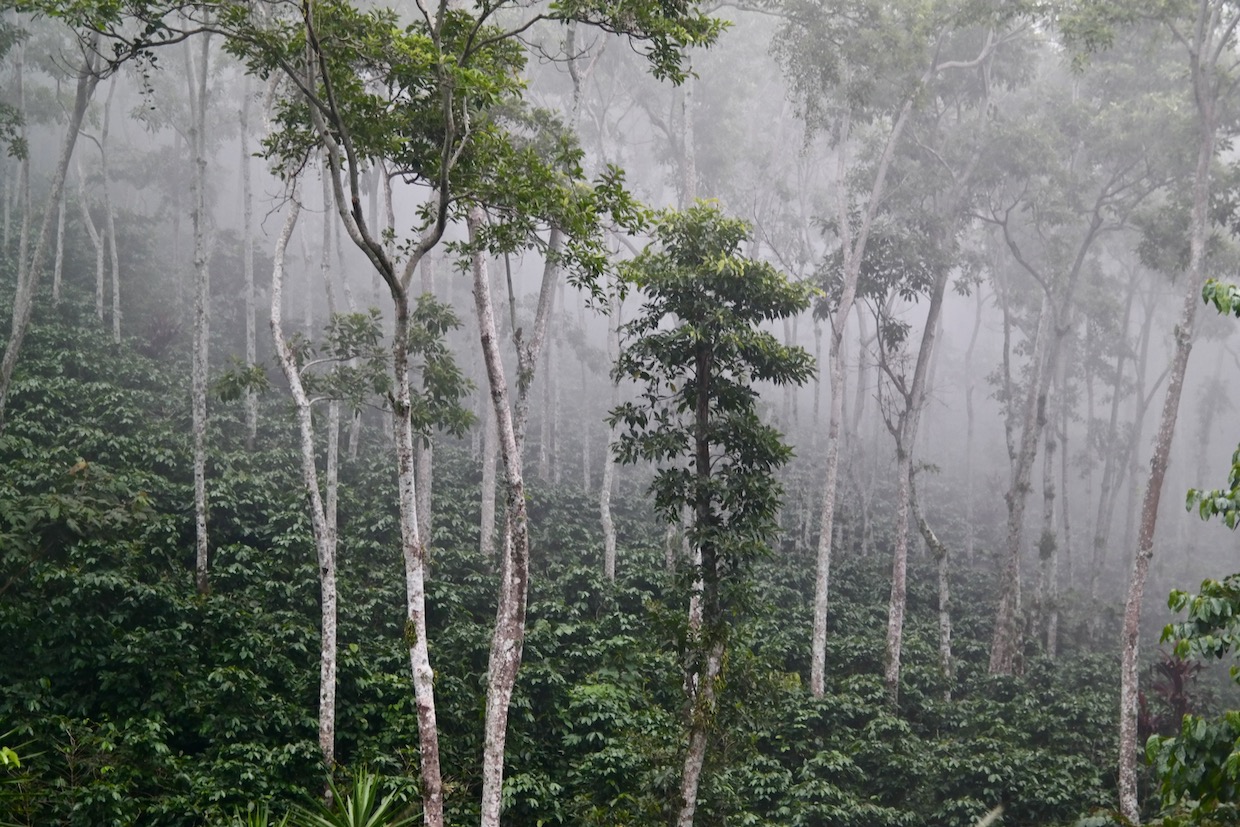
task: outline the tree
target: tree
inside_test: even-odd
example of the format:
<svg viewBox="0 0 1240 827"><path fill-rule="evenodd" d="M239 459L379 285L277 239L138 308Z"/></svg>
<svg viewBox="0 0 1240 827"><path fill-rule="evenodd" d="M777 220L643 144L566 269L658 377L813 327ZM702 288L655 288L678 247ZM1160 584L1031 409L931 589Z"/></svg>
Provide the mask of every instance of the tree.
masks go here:
<svg viewBox="0 0 1240 827"><path fill-rule="evenodd" d="M1056 72L1032 94L1045 100L1046 89L1061 89L1050 108L1038 114L1026 104L1024 116L1003 122L989 162L989 194L978 216L993 226L1009 257L1010 266L996 265L995 289L1004 315L1004 351L999 395L1005 407L1005 436L1010 470L1004 498L1007 510L1006 544L989 668L993 675L1020 671L1023 653L1021 563L1025 532L1025 517L1039 446L1047 420L1052 382L1073 322L1078 288L1092 270L1096 247L1102 238L1125 227L1134 211L1166 182L1179 157L1172 127L1182 123L1162 75L1151 75L1124 52L1116 52L1081 79ZM1146 127L1147 117L1129 118L1131 112L1161 111L1162 130L1152 135ZM1115 106L1114 89L1120 85L1132 96L1130 106ZM1023 351L1028 354L1023 379L1015 370L1012 356ZM1013 332L1024 335L1019 346L1013 344Z"/></svg>
<svg viewBox="0 0 1240 827"><path fill-rule="evenodd" d="M300 8L299 15L271 18L260 11L232 10L229 43L258 74L284 76L296 90L280 107L277 129L266 146L283 175L299 169L314 154L324 152L336 211L349 236L386 285L393 305L392 366L396 380L391 398L407 591L407 639L419 716L419 749L425 822L430 827L443 824L443 795L433 677L426 628L426 539L420 531L409 381L410 292L413 273L455 220L466 219L470 238L464 258L473 260L477 313L492 399L502 433L509 502L521 507L509 511L489 674L483 776L483 825L499 824L507 708L522 656L529 543L523 510L521 451L528 391L550 307L549 300L528 346L517 341L519 372L516 411L508 412L508 391L494 333L493 314L481 255L537 247L547 250L546 296L562 266L590 282L607 261L600 239L601 216L609 212L623 227L631 203L612 170L592 188L584 181L577 147L524 105L520 75L525 59L517 37L540 19L576 20L624 35L645 47L657 75L682 80L681 52L688 44L711 42L722 25L690 6L671 9L654 3L618 10L589 2L569 2L505 29L494 15L506 3L467 13L442 2L434 11L421 7L422 19L402 29L392 9L360 10L349 4L327 0ZM390 239L362 213L361 177L375 164L410 186L420 205L415 223L405 231L392 226Z"/></svg>
<svg viewBox="0 0 1240 827"><path fill-rule="evenodd" d="M100 38L96 35L88 35L80 43L81 55L80 66L77 70L75 96L46 202L39 234L33 250L27 258L23 249L18 266L18 289L13 305L12 320L8 340L0 366L0 432L4 430L6 404L21 347L32 317L37 284L51 240L53 217L60 210L51 208L61 200L69 166L88 104L100 79L99 68L102 62L98 49ZM5 136L6 113L0 110L0 138Z"/></svg>
<svg viewBox="0 0 1240 827"><path fill-rule="evenodd" d="M691 604L689 631L684 659L688 738L680 785L679 827L691 827L722 673L730 612L734 611L745 568L766 549L775 532L782 490L773 473L793 455L774 428L760 422L755 382L801 386L813 376L813 359L804 349L783 344L757 326L805 311L814 292L806 283L792 283L771 265L740 256L749 229L742 221L726 218L715 208L702 202L684 212L664 212L654 224L655 243L634 259L626 272L645 299L640 315L622 328L630 342L616 361L614 379L629 378L646 384L638 399L612 410L610 421L621 428L616 448L620 462L652 461L661 465L651 486L656 509L667 523L679 522L682 508L691 509L692 523L686 531L693 554Z"/></svg>
<svg viewBox="0 0 1240 827"><path fill-rule="evenodd" d="M932 98L947 73L978 69L1000 45L1024 30L1019 6L987 11L968 4L894 4L857 0L844 7L799 1L786 3L788 22L775 43L809 128L830 134L835 153L838 195L834 226L839 242L841 280L832 304L830 348L830 404L817 557L811 656L810 691L819 698L824 693L827 614L844 392L843 336L857 296L857 287L870 236L887 191L893 160L915 108ZM859 135L871 134L874 160L860 176L848 166L854 128Z"/></svg>
<svg viewBox="0 0 1240 827"><path fill-rule="evenodd" d="M1125 605L1121 643L1121 672L1119 782L1120 810L1126 818L1138 824L1140 815L1137 791L1137 650L1145 582L1153 552L1159 505L1179 408L1184 379L1193 344L1197 298L1205 283L1207 248L1212 222L1210 211L1212 170L1225 126L1231 121L1230 103L1240 76L1235 47L1240 8L1228 0L1199 0L1188 7L1155 5L1150 15L1180 45L1188 64L1188 78L1195 115L1196 157L1192 175L1190 216L1188 226L1189 254L1184 271L1185 297L1174 332L1175 345L1170 365L1169 379L1143 501L1137 542ZM1120 6L1121 14L1132 15L1146 10ZM1090 28L1084 28L1083 41L1090 43Z"/></svg>
<svg viewBox="0 0 1240 827"><path fill-rule="evenodd" d="M1183 715L1178 737L1151 736L1144 752L1159 778L1163 806L1186 810L1191 823L1221 823L1240 814L1240 714L1232 711L1213 721L1194 715ZM1205 580L1196 595L1173 590L1167 603L1173 611L1187 611L1186 620L1165 627L1161 641L1174 640L1176 657L1222 658L1229 653L1240 653L1240 575L1233 574L1222 580ZM1240 446L1234 453L1226 487L1207 491L1189 489L1186 500L1188 510L1196 509L1203 520L1219 516L1233 532L1240 523ZM1209 279L1202 291L1203 300L1225 315L1240 315L1240 286ZM1240 667L1231 666L1231 679L1240 684Z"/></svg>

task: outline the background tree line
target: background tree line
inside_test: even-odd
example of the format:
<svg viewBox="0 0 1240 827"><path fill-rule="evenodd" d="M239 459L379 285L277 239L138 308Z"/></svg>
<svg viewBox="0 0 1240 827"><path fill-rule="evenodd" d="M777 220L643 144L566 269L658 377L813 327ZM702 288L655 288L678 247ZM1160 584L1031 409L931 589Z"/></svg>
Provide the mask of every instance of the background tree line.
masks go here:
<svg viewBox="0 0 1240 827"><path fill-rule="evenodd" d="M457 820L965 824L1004 804L1008 824L1063 824L1098 807L1134 822L1170 806L1208 820L1230 801L1229 729L1181 730L1177 713L1207 714L1235 691L1225 678L1194 685L1188 643L1159 654L1148 598L1229 572L1229 536L1179 509L1181 493L1227 479L1230 324L1196 312L1209 278L1232 272L1236 7L1223 4L780 3L721 16L693 6L591 4L365 7L323 0L298 6L16 3L3 16L3 291L12 316L0 371L2 620L14 644L1 701L5 745L30 755L3 790L16 823L203 822L255 801L314 795L313 771L379 770L428 826ZM1206 653L1235 600L1207 583L1197 610ZM1146 735L1178 733L1150 747L1164 781L1160 795L1139 764ZM1225 517L1230 485L1194 501Z"/></svg>

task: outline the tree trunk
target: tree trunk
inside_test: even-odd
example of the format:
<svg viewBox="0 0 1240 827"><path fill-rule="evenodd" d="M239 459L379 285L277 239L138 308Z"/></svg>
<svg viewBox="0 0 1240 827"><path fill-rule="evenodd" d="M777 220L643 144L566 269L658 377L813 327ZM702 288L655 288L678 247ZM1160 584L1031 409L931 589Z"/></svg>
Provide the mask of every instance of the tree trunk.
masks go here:
<svg viewBox="0 0 1240 827"><path fill-rule="evenodd" d="M973 328L969 343L964 355L966 424L965 467L966 484L965 499L965 560L971 562L973 559L976 533L974 515L974 486L975 482L974 459L975 423L974 394L976 384L973 368L973 356L981 325L983 301L980 283L976 288L975 315Z"/></svg>
<svg viewBox="0 0 1240 827"><path fill-rule="evenodd" d="M472 269L475 299L481 342L506 478L506 540L500 566L500 581L496 620L488 664L482 777L481 824L485 827L496 827L500 824L507 717L512 694L521 660L525 630L529 544L521 455L518 440L520 412L515 417L509 406L508 386L500 353L484 252L474 254ZM472 242L484 218L481 209L475 206L470 211L468 225ZM525 393L519 389L518 410Z"/></svg>
<svg viewBox="0 0 1240 827"><path fill-rule="evenodd" d="M897 474L896 532L893 555L892 580L885 654L884 680L890 705L895 708L898 702L902 649L903 626L906 604L909 521L912 504L912 459L925 400L928 378L933 359L943 299L950 271L944 267L931 289L929 306L911 384L906 386L892 371L884 355L883 365L901 397L904 407L893 432L896 440Z"/></svg>
<svg viewBox="0 0 1240 827"><path fill-rule="evenodd" d="M717 706L716 685L721 673L725 647L725 633L720 592L718 552L713 539L693 542L695 580L691 592L685 685L687 697L688 742L681 775L681 804L676 827L693 827L701 775L704 764L709 731L714 721ZM693 382L696 389L693 432L694 445L693 472L698 481L694 495L693 520L698 531L708 531L712 527L711 444L711 374L714 343L707 342L697 345Z"/></svg>
<svg viewBox="0 0 1240 827"><path fill-rule="evenodd" d="M1068 401L1068 358L1061 360L1059 400L1060 428L1060 493L1063 505L1058 512L1061 530L1059 535L1063 541L1055 545L1050 563L1047 604L1046 647L1047 655L1053 659L1057 657L1060 610L1060 560L1072 560L1072 550L1070 524L1071 498L1069 490L1069 423L1070 415Z"/></svg>
<svg viewBox="0 0 1240 827"><path fill-rule="evenodd" d="M108 156L108 142L112 103L116 87L116 75L112 75L104 107L99 146L100 150L102 183L105 224L110 261L112 330L113 341L119 344L121 337L121 313L120 290L119 257L117 247L114 212L111 196L111 186Z"/></svg>
<svg viewBox="0 0 1240 827"><path fill-rule="evenodd" d="M249 140L249 115L252 98L251 81L247 75L242 95L242 101L239 111L239 132L241 181L243 257L245 301L245 359L248 367L257 364L256 323L256 298L254 274L252 179ZM251 388L246 388L245 395L246 446L249 451L254 450L257 435L258 415L257 393Z"/></svg>
<svg viewBox="0 0 1240 827"><path fill-rule="evenodd" d="M910 478L910 507L920 533L937 563L938 575L939 609L939 645L940 667L945 680L944 701L950 701L954 684L955 671L951 645L952 635L949 555L949 549L937 536L921 512L916 490L914 478Z"/></svg>
<svg viewBox="0 0 1240 827"><path fill-rule="evenodd" d="M482 473L480 499L480 553L484 559L492 559L495 554L497 433L495 416L492 406L487 405L483 417L482 446Z"/></svg>
<svg viewBox="0 0 1240 827"><path fill-rule="evenodd" d="M199 595L209 594L209 551L207 525L206 455L209 321L210 304L209 269L210 252L208 238L209 217L206 202L206 124L210 33L201 36L201 49L198 66L194 65L191 42L186 45L186 61L191 109L190 139L193 157L192 185L194 202L193 210L195 286L192 390L194 503L196 538L196 585Z"/></svg>
<svg viewBox="0 0 1240 827"><path fill-rule="evenodd" d="M614 523L611 511L611 504L614 470L616 460L614 451L611 445L611 432L609 428L603 462L602 482L600 489L600 512L603 535L604 553L604 576L610 582L614 582L616 566L616 536ZM608 308L608 322L607 355L609 364L614 364L619 354L619 339L621 303L618 291L614 289L609 297ZM615 408L619 401L619 389L617 380L611 383L610 410Z"/></svg>
<svg viewBox="0 0 1240 827"><path fill-rule="evenodd" d="M1097 510L1092 538L1092 554L1090 580L1090 596L1095 599L1099 572L1103 563L1116 500L1114 493L1122 466L1126 465L1124 454L1119 445L1119 413L1124 395L1122 388L1125 375L1124 367L1129 351L1127 340L1132 306L1137 290L1137 284L1133 279L1126 299L1123 319L1120 330L1121 336L1112 382L1112 395L1108 427L1104 447L1105 454Z"/></svg>
<svg viewBox="0 0 1240 827"><path fill-rule="evenodd" d="M1055 459L1058 446L1055 426L1044 428L1043 438L1044 442L1042 472L1042 527L1038 545L1040 578L1039 578L1035 630L1045 630L1045 640L1048 653L1050 649L1050 616L1058 565L1058 542L1056 534L1057 512L1055 481ZM1054 406L1063 406L1063 387L1058 378L1058 368L1056 365L1055 396ZM1052 422L1058 419L1057 411L1053 410L1047 417Z"/></svg>
<svg viewBox="0 0 1240 827"><path fill-rule="evenodd" d="M407 295L394 295L396 302L393 336L393 369L396 380L393 410L393 433L397 456L401 536L406 579L406 618L405 637L408 647L418 713L423 806L425 827L443 827L443 786L439 748L433 672L430 662L426 623L426 545L419 532L416 489L416 469L411 418L411 398L408 378L409 366L408 340L409 332L409 311Z"/></svg>
<svg viewBox="0 0 1240 827"><path fill-rule="evenodd" d="M1022 425L1021 438L1013 458L1010 483L1005 498L1008 513L1007 524L1006 558L1000 586L1002 590L992 638L989 667L990 674L1011 674L1018 669L1020 638L1018 627L1021 608L1021 556L1025 511L1037 446L1045 422L1046 390L1043 381L1051 333L1052 302L1049 293L1043 299L1030 360L1031 366L1021 417Z"/></svg>
<svg viewBox="0 0 1240 827"><path fill-rule="evenodd" d="M21 139L27 143L25 152L19 161L19 180L16 197L21 218L19 232L17 267L18 290L29 276L26 270L30 238L30 226L33 219L30 192L30 157L28 119L28 113L26 104L24 63L26 43L24 39L19 39L14 45L14 82ZM4 252L7 253L7 238Z"/></svg>
<svg viewBox="0 0 1240 827"><path fill-rule="evenodd" d="M1201 0L1196 39L1189 50L1191 74L1199 118L1200 137L1194 181L1190 233L1190 258L1185 281L1187 288L1179 322L1175 329L1175 346L1165 399L1141 512L1140 529L1124 612L1121 646L1121 679L1119 745L1119 801L1121 814L1134 824L1139 824L1140 816L1137 782L1138 641L1145 582L1153 549L1160 500L1187 366L1193 343L1195 314L1204 278L1206 249L1210 226L1210 171L1215 152L1219 87L1214 38L1221 37L1220 43L1228 43L1236 22L1235 18L1221 31L1217 28L1220 9Z"/></svg>
<svg viewBox="0 0 1240 827"><path fill-rule="evenodd" d="M76 164L79 184L79 209L83 224L88 233L95 251L95 314L98 321L102 322L104 317L103 306L104 302L105 240L96 226L90 212L84 176L80 162Z"/></svg>
<svg viewBox="0 0 1240 827"><path fill-rule="evenodd" d="M890 163L914 102L911 94L905 101L888 135L855 236L851 230L851 203L845 183L848 170L846 152L838 152L837 177L841 192L838 204L838 221L844 252L844 276L838 307L832 317L830 349L830 381L831 395L825 475L819 521L820 528L816 564L812 641L810 690L814 697L822 698L825 688L825 655L828 601L840 442L840 429L843 416L842 399L844 365L841 343L852 309L870 228L883 194ZM850 128L850 123L846 115L840 131L846 141Z"/></svg>
<svg viewBox="0 0 1240 827"><path fill-rule="evenodd" d="M416 478L418 498L419 533L428 548L432 545L433 529L432 498L434 447L432 434L428 433L418 440L415 446L416 454ZM422 294L430 296L434 294L434 263L428 254L420 264Z"/></svg>
<svg viewBox="0 0 1240 827"><path fill-rule="evenodd" d="M1123 618L1121 670L1119 788L1121 813L1134 824L1139 824L1136 769L1139 748L1137 737L1138 641L1145 582L1153 549L1162 485L1166 472L1188 358L1191 351L1196 307L1200 300L1202 270L1198 234L1203 247L1205 242L1205 232L1198 233L1198 220L1203 229L1207 222L1203 197L1200 212L1195 191L1192 262L1189 268L1189 285L1175 334L1176 346L1173 357L1171 374L1141 511L1140 529ZM1200 181L1195 189L1206 190Z"/></svg>
<svg viewBox="0 0 1240 827"><path fill-rule="evenodd" d="M903 625L907 599L907 569L910 499L911 454L903 439L897 439L897 491L895 536L884 664L884 682L889 705L894 709L898 703L901 666Z"/></svg>
<svg viewBox="0 0 1240 827"><path fill-rule="evenodd" d="M62 188L57 205L57 218L54 261L52 291L53 304L58 304L60 300L63 270L64 252L64 239L66 204L67 199L63 188Z"/></svg>
<svg viewBox="0 0 1240 827"><path fill-rule="evenodd" d="M319 742L324 767L330 772L334 762L335 696L337 665L337 640L336 535L333 468L329 452L327 505L321 496L316 463L311 401L306 394L295 355L282 329L282 311L285 251L301 210L294 191L289 209L275 252L271 291L270 323L277 357L293 398L299 431L302 479L310 503L311 521L315 541L320 582L321 632L320 639Z"/></svg>

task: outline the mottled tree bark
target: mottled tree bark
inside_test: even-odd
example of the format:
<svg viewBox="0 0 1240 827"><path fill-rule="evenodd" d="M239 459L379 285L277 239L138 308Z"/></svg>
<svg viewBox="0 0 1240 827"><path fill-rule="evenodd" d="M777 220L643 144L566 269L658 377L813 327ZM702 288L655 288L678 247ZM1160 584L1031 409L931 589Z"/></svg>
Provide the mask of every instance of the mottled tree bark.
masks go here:
<svg viewBox="0 0 1240 827"><path fill-rule="evenodd" d="M64 238L66 205L67 201L63 187L57 205L57 218L52 288L52 296L53 304L59 303L62 285L64 254Z"/></svg>
<svg viewBox="0 0 1240 827"><path fill-rule="evenodd" d="M198 593L204 595L210 592L209 570L208 513L206 486L206 449L208 361L210 298L210 250L208 238L210 220L206 202L206 127L210 34L201 35L197 66L194 61L193 42L187 42L185 55L191 114L190 137L192 160L192 171L195 290L194 307L194 338L192 368L192 407L194 500L196 551L195 583Z"/></svg>
<svg viewBox="0 0 1240 827"><path fill-rule="evenodd" d="M285 252L300 211L295 191L291 196L289 210L275 250L271 290L270 323L277 357L293 398L298 426L302 479L308 497L319 572L321 629L320 638L319 745L325 769L331 770L334 760L335 707L337 661L337 618L335 497L332 475L334 469L329 460L328 500L326 504L321 493L315 456L315 443L312 419L312 402L304 388L300 368L282 327L282 312Z"/></svg>
<svg viewBox="0 0 1240 827"><path fill-rule="evenodd" d="M481 827L500 827L507 715L522 656L529 574L529 539L524 490L524 451L532 385L541 350L545 343L559 275L558 255L564 240L559 228L551 228L545 265L529 341L522 340L522 329L513 323L513 340L517 357L516 397L510 412L507 384L495 330L495 322L483 252L475 254L473 265L475 301L488 382L496 419L499 452L505 474L505 525L500 566L500 586L488 668L481 810ZM481 208L474 206L466 221L473 241L484 218Z"/></svg>
<svg viewBox="0 0 1240 827"><path fill-rule="evenodd" d="M611 509L611 500L616 459L611 443L611 430L609 429L604 453L602 479L599 499L604 551L604 576L610 582L614 582L616 569L616 534ZM609 298L607 350L608 363L613 365L619 354L619 339L621 303L618 291L613 290ZM618 382L613 382L611 388L611 404L609 410L615 408L619 402L619 393Z"/></svg>

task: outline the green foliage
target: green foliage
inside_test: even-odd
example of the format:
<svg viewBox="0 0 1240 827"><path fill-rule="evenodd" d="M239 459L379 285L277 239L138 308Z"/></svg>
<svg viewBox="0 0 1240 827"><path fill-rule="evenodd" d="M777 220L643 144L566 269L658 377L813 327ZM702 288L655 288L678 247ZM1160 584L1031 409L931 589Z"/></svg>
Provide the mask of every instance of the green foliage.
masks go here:
<svg viewBox="0 0 1240 827"><path fill-rule="evenodd" d="M1240 712L1228 711L1221 718L1212 720L1196 715L1184 715L1176 737L1152 736L1146 745L1146 754L1159 779L1159 789L1164 806L1173 812L1166 819L1167 824L1197 824L1224 823L1228 813L1235 815L1240 804ZM1221 658L1240 649L1240 575L1232 575L1221 581L1205 580L1196 595L1174 590L1169 599L1169 607L1176 612L1188 612L1184 621L1166 626L1162 639L1175 641L1175 654L1180 657ZM1230 673L1234 681L1240 682L1240 668L1233 665Z"/></svg>
<svg viewBox="0 0 1240 827"><path fill-rule="evenodd" d="M250 803L243 814L240 810L235 812L227 827L285 827L289 824L287 816L282 817L279 821L275 821L270 812L269 808L264 804L256 804Z"/></svg>
<svg viewBox="0 0 1240 827"><path fill-rule="evenodd" d="M807 284L793 284L768 264L740 257L740 246L749 231L743 222L726 218L712 206L702 203L684 212L665 212L654 225L658 248L648 248L628 265L627 276L645 298L641 314L622 329L629 341L617 360L613 376L645 383L640 402L625 403L613 410L609 422L621 427L616 453L621 462L650 461L662 464L652 484L656 508L667 522L678 522L682 505L699 509L690 541L715 547L721 560L733 566L753 557L771 537L781 489L772 473L792 457L777 431L759 421L757 383L802 384L813 374L813 358L801 348L785 346L758 325L806 310L814 290ZM706 446L708 466L702 465L702 446Z"/></svg>
<svg viewBox="0 0 1240 827"><path fill-rule="evenodd" d="M416 817L397 815L401 801L392 793L379 800L380 779L372 773L362 770L354 776L352 788L342 793L332 778L328 780L332 801L331 806L319 805L313 811L300 807L295 810L294 823L298 827L405 827L416 822Z"/></svg>
<svg viewBox="0 0 1240 827"><path fill-rule="evenodd" d="M8 101L0 101L0 144L5 146L6 154L14 158L22 159L26 157L28 149L23 133L22 113ZM15 24L15 20L6 15L0 22L0 61L19 42L27 36L26 32Z"/></svg>
<svg viewBox="0 0 1240 827"><path fill-rule="evenodd" d="M460 327L461 323L450 306L438 301L429 293L418 298L409 322L409 353L421 378L421 390L411 394L411 417L415 432L428 436L436 428L456 437L462 437L474 423L474 414L462 405L462 401L474 388L473 383L461 372L444 340L447 333Z"/></svg>
<svg viewBox="0 0 1240 827"><path fill-rule="evenodd" d="M1203 301L1208 304L1212 304L1221 315L1234 315L1240 318L1240 286L1215 279L1208 279L1202 290Z"/></svg>
<svg viewBox="0 0 1240 827"><path fill-rule="evenodd" d="M240 451L239 435L215 429L210 467L213 594L202 598L194 592L185 372L113 347L88 306L41 315L15 385L11 422L0 444L0 641L0 722L23 765L0 770L0 820L24 824L262 824L260 811L282 814L322 794L316 736L318 612L317 573L287 406L273 394L265 398L258 452ZM845 545L835 567L828 696L811 700L800 683L807 668L810 575L794 551L743 561L754 584L736 605L700 811L705 824L966 827L1001 800L1008 824L1044 827L1110 803L1115 711L1114 660L1070 652L1054 663L1034 660L1024 677L996 681L985 676L992 582L978 571L959 573L955 646L961 663L955 702L945 703L937 663L933 561L911 561L905 693L899 712L888 710L878 673L887 595L883 555L860 557ZM615 584L602 578L600 533L593 498L569 487L532 486L529 505L534 548L525 663L511 707L505 817L514 823L554 825L665 825L676 800L684 692L680 649L688 637L684 583L664 569L661 532L635 478L623 477L615 501L621 560ZM404 594L390 462L376 427L355 461L342 461L337 758L343 778L366 766L395 800L416 802L416 715L402 642ZM450 821L475 820L483 675L494 615L495 563L477 556L478 470L465 446L441 437L436 443L435 532L427 589Z"/></svg>

